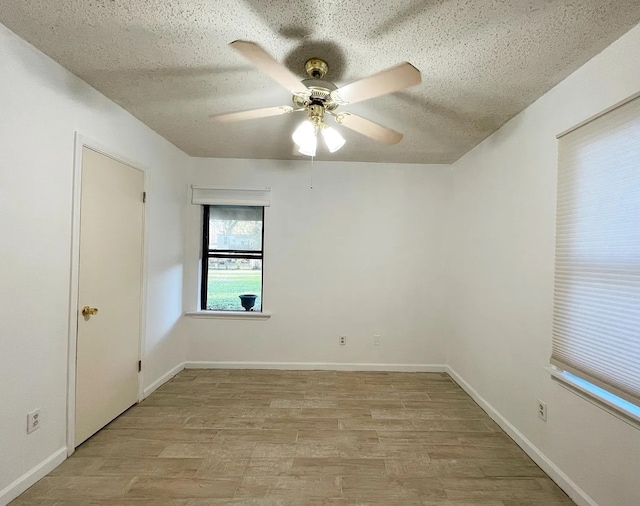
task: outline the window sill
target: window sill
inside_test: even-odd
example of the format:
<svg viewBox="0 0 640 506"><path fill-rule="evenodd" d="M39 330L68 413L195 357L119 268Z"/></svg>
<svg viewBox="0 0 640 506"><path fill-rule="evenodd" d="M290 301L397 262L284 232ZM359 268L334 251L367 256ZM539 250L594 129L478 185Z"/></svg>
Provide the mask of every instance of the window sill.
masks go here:
<svg viewBox="0 0 640 506"><path fill-rule="evenodd" d="M186 312L185 316L198 319L233 319L237 320L241 319L248 320L265 320L271 318L271 313L267 312L239 311L196 311L194 312Z"/></svg>
<svg viewBox="0 0 640 506"><path fill-rule="evenodd" d="M634 427L640 430L640 414L629 410L619 405L614 400L613 402L598 392L599 388L587 382L579 381L574 381L560 370L552 366L545 368L555 382L556 381L563 387L616 417Z"/></svg>

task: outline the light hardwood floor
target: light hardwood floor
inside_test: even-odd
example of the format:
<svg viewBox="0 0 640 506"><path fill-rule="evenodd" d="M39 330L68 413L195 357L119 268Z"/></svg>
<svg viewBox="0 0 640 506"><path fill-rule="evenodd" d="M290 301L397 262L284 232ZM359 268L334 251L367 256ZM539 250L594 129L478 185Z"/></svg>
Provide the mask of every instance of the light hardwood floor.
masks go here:
<svg viewBox="0 0 640 506"><path fill-rule="evenodd" d="M404 506L550 506L574 504L482 410L446 374L420 373L230 370L185 370L140 404L134 406L78 448L74 455L13 502L12 505L149 505L344 506L351 505Z"/></svg>

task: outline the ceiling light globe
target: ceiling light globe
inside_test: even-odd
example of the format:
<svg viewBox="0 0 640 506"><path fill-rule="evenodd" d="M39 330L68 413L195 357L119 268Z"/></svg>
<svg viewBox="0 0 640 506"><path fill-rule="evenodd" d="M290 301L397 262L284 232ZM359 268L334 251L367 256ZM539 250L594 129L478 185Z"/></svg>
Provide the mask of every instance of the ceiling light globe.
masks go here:
<svg viewBox="0 0 640 506"><path fill-rule="evenodd" d="M303 144L298 144L299 148L299 152L304 155L313 157L316 155L317 143L317 138L315 136L308 138Z"/></svg>
<svg viewBox="0 0 640 506"><path fill-rule="evenodd" d="M330 152L332 153L340 149L344 145L346 141L338 131L331 127L323 128L321 132L325 143Z"/></svg>
<svg viewBox="0 0 640 506"><path fill-rule="evenodd" d="M301 123L293 133L292 136L293 141L299 146L302 146L310 142L310 139L315 139L316 133L316 127L310 120L306 120Z"/></svg>

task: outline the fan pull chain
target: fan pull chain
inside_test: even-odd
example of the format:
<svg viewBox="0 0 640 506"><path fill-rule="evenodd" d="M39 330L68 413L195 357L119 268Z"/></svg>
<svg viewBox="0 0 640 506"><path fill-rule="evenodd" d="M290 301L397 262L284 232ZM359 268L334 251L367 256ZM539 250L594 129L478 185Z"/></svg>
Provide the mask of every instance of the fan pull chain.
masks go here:
<svg viewBox="0 0 640 506"><path fill-rule="evenodd" d="M314 156L311 156L311 173L310 177L311 181L310 185L310 189L313 189L313 178L314 160Z"/></svg>

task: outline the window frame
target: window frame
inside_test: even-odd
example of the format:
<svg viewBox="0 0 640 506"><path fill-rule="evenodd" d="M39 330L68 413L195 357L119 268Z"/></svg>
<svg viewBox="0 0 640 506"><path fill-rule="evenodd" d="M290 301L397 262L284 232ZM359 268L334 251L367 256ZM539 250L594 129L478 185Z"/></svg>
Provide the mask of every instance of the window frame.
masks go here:
<svg viewBox="0 0 640 506"><path fill-rule="evenodd" d="M246 311L238 310L212 309L207 309L209 258L216 258L244 259L255 260L261 260L262 264L261 275L261 285L260 298L261 304L259 312L252 310L253 313L263 313L264 307L264 264L265 206L250 206L261 208L261 247L260 251L252 250L228 249L215 249L209 248L209 232L210 210L211 206L222 207L248 207L241 205L233 205L202 204L203 211L202 232L201 237L202 241L200 275L201 279L200 290L200 311L214 312L219 313L236 313L244 314Z"/></svg>

